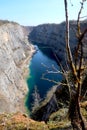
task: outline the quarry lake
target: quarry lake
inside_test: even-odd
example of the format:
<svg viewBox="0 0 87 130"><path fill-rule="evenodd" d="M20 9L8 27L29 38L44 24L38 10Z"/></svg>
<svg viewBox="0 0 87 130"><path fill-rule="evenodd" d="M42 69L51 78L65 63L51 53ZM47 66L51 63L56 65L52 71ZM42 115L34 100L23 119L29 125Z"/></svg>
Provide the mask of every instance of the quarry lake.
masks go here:
<svg viewBox="0 0 87 130"><path fill-rule="evenodd" d="M37 51L32 58L31 62L29 66L29 68L30 72L28 77L27 79L27 83L29 88L29 92L27 96L26 106L27 106L30 111L32 106L33 101L33 97L32 94L34 93L35 87L36 86L40 95L41 98L44 98L48 90L50 90L50 89L53 85L57 85L56 84L50 81L42 79L42 75L46 74L45 77L46 78L50 80L59 81L63 78L62 77L60 74L56 73L51 73L50 74L46 71L50 71L51 72L51 71L55 72L57 68L57 70L59 70L59 66L57 64L52 52L50 48L43 46L35 46Z"/></svg>

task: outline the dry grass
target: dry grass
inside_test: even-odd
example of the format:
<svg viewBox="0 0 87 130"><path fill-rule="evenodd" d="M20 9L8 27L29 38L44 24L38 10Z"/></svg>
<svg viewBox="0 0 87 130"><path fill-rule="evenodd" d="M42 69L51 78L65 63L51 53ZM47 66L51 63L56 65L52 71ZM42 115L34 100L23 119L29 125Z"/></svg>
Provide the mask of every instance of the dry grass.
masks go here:
<svg viewBox="0 0 87 130"><path fill-rule="evenodd" d="M71 122L68 119L68 108L63 108L58 111L53 113L50 117L48 123L47 121L47 125L45 122L41 122L35 121L31 119L28 117L27 116L27 115L19 113L11 114L1 114L0 117L0 130L72 130ZM81 108L81 111L82 113L85 118L86 120L87 118L87 112L85 108Z"/></svg>
<svg viewBox="0 0 87 130"><path fill-rule="evenodd" d="M67 130L65 129L69 130L72 130L71 123L68 119L68 114L67 116L68 109L67 108L63 108L59 110L60 111L55 112L50 116L48 124L50 130Z"/></svg>
<svg viewBox="0 0 87 130"><path fill-rule="evenodd" d="M7 115L4 114L0 115L0 130L49 130L47 125L43 122L38 122L28 118L27 116L20 113L18 113L11 115L7 114Z"/></svg>

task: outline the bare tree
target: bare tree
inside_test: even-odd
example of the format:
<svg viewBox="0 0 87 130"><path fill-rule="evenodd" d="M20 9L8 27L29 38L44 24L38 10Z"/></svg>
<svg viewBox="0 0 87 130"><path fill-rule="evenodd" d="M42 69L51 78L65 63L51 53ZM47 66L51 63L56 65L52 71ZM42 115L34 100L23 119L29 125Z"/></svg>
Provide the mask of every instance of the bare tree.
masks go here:
<svg viewBox="0 0 87 130"><path fill-rule="evenodd" d="M35 86L34 89L34 93L32 94L33 98L32 111L33 111L37 108L39 107L41 99L38 91L37 86Z"/></svg>
<svg viewBox="0 0 87 130"><path fill-rule="evenodd" d="M77 34L78 44L77 44L75 56L73 57L71 52L69 40L69 28L68 11L68 4L67 0L64 0L65 8L66 24L66 46L67 60L69 67L69 71L68 75L65 75L65 76L67 83L68 86L70 91L69 90L70 94L70 100L69 113L69 117L74 130L87 130L86 123L82 116L80 109L80 100L82 85L82 83L84 79L83 73L84 74L85 67L83 65L83 46L84 42L83 41L84 37L87 32L87 29L86 29L82 32L81 33L80 20L80 16L83 8L84 2L87 0L82 0L81 5L81 6L80 10L78 14L77 25ZM71 79L69 79L69 77L71 74L73 78ZM84 69L82 69L83 67Z"/></svg>
<svg viewBox="0 0 87 130"><path fill-rule="evenodd" d="M46 73L42 75L42 79L44 79L54 83L58 85L62 84L66 86L68 86L69 90L70 97L69 110L69 118L71 121L72 126L74 130L87 130L87 124L81 113L80 107L81 95L82 85L85 78L84 73L85 75L85 70L87 67L85 66L84 65L83 46L84 42L84 38L87 32L87 27L82 33L80 25L80 17L84 4L86 0L82 0L81 5L81 7L78 13L77 24L77 32L76 34L78 43L77 44L75 52L75 54L73 57L72 52L70 47L69 38L69 28L68 11L68 4L67 0L64 0L65 9L66 23L66 51L67 57L68 71L64 69L56 54L54 52L54 55L58 64L59 66L60 64L61 71L58 70L53 66L52 65L53 71L46 70L48 71ZM67 84L65 83L60 83L53 80L52 80L45 78L45 74L55 73L56 74L61 73L65 77ZM38 94L39 93L35 92L35 98L36 96L35 103L36 104L38 104L38 99L37 101Z"/></svg>

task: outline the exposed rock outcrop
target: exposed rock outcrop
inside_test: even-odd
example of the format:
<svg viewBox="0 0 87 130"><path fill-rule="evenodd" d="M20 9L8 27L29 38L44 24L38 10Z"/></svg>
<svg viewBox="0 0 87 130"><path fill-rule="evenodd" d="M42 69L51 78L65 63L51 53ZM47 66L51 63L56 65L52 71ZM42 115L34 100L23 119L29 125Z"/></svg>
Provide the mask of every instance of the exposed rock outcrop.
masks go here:
<svg viewBox="0 0 87 130"><path fill-rule="evenodd" d="M61 108L68 105L69 99L69 94L68 87L62 86L61 85L57 87L55 86L49 91L46 98L40 105L37 109L32 112L31 117L36 120L42 121L46 121L50 118L49 117L52 113L57 111Z"/></svg>
<svg viewBox="0 0 87 130"><path fill-rule="evenodd" d="M28 90L27 86L24 80L24 75L26 68L25 70L26 65L26 61L28 64L28 59L31 58L33 51L34 53L34 48L28 41L28 39L24 32L24 31L23 27L16 23L12 22L5 21L1 21L0 28L0 113L3 112L10 112L23 111L25 110L24 105L24 99L26 94Z"/></svg>
<svg viewBox="0 0 87 130"><path fill-rule="evenodd" d="M66 49L65 44L65 22L64 22L60 24L44 24L34 27L30 34L29 35L29 39L39 45L44 45L48 46L52 49L54 53L56 53L59 59L63 62L66 60L66 51L65 47ZM75 47L78 42L77 43L76 31L77 25L76 21L70 21L70 45L72 49L73 55L74 53ZM87 21L85 20L86 21L82 21L81 24L82 31L84 31L84 30L87 26ZM86 53L84 53L87 59L87 45L85 42L84 47L84 52ZM87 41L87 35L85 40Z"/></svg>
<svg viewBox="0 0 87 130"><path fill-rule="evenodd" d="M46 24L40 25L34 28L29 35L29 39L39 45L46 45L50 47L57 55L59 58L59 59L63 61L65 58L65 50L66 52L65 47L65 22L64 22L60 24ZM72 35L74 35L74 39L71 41L71 45L72 43L74 48L75 46L75 41L76 41L75 37L75 33L71 30L72 31ZM73 42L74 40L74 44Z"/></svg>
<svg viewBox="0 0 87 130"><path fill-rule="evenodd" d="M58 86L55 86L50 90L49 91L47 94L47 96L44 101L43 100L39 106L36 110L32 111L31 117L36 120L41 121L47 121L52 113L56 113L55 112L60 110L62 108L68 108L69 106L70 97L69 96L69 90L67 86L66 87L62 85ZM83 98L83 102L80 103L81 107L86 109L87 111L87 77L86 77L83 83L82 88L83 88L81 92L81 98Z"/></svg>

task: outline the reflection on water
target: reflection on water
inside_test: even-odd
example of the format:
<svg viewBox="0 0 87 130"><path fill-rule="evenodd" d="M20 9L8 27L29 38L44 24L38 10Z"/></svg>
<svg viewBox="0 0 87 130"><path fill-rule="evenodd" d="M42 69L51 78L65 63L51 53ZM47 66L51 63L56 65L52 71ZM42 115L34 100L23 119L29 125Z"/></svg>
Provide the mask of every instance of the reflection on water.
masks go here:
<svg viewBox="0 0 87 130"><path fill-rule="evenodd" d="M46 47L39 47L35 46L37 47L37 52L33 57L31 61L31 63L29 67L30 71L29 78L28 77L27 82L29 89L28 97L26 103L26 105L30 110L31 106L31 105L33 101L32 96L33 91L34 93L34 87L37 86L39 93L41 98L43 98L49 89L54 85L55 85L55 83L47 81L48 80L43 80L42 77L42 75L48 71L48 70L51 71L55 71L55 69L58 69L59 71L59 67L54 59L55 59L50 48ZM48 74L46 74L45 77L51 80L60 81L62 77L62 76L57 73L58 74L52 73Z"/></svg>

